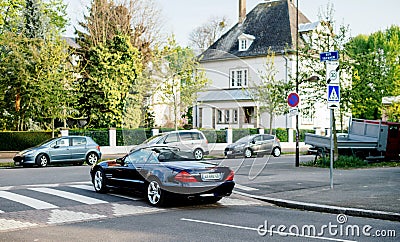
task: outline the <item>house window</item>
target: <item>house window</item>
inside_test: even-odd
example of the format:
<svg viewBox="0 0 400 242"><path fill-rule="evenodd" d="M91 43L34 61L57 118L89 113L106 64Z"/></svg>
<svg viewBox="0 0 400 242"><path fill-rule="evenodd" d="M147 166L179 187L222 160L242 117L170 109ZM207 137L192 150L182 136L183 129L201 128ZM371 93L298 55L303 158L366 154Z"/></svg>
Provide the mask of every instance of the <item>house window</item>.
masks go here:
<svg viewBox="0 0 400 242"><path fill-rule="evenodd" d="M225 110L225 122L228 123L230 122L230 110Z"/></svg>
<svg viewBox="0 0 400 242"><path fill-rule="evenodd" d="M240 40L240 50L246 50L247 48L247 40Z"/></svg>
<svg viewBox="0 0 400 242"><path fill-rule="evenodd" d="M237 123L238 119L238 110L234 109L236 110L233 110L233 122L236 123Z"/></svg>
<svg viewBox="0 0 400 242"><path fill-rule="evenodd" d="M222 123L223 122L223 118L222 111L220 110L218 110L218 123Z"/></svg>
<svg viewBox="0 0 400 242"><path fill-rule="evenodd" d="M231 87L247 87L248 85L248 70L246 69L238 69L236 70L232 70L231 72L230 81Z"/></svg>

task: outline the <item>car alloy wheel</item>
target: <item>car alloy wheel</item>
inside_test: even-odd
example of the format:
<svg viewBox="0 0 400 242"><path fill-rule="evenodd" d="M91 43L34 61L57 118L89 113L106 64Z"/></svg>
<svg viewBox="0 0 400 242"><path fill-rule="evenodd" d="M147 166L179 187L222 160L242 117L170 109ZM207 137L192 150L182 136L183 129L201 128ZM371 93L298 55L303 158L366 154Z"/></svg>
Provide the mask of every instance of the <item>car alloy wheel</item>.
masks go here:
<svg viewBox="0 0 400 242"><path fill-rule="evenodd" d="M252 151L248 148L247 147L244 153L244 155L246 158L250 158L252 155Z"/></svg>
<svg viewBox="0 0 400 242"><path fill-rule="evenodd" d="M279 147L276 147L274 148L272 153L274 157L279 157L281 155L281 151Z"/></svg>
<svg viewBox="0 0 400 242"><path fill-rule="evenodd" d="M196 160L200 160L203 159L203 151L201 149L197 148L194 152L194 157Z"/></svg>
<svg viewBox="0 0 400 242"><path fill-rule="evenodd" d="M96 153L92 152L88 154L86 159L86 163L89 165L93 165L97 163L98 159L98 157Z"/></svg>
<svg viewBox="0 0 400 242"><path fill-rule="evenodd" d="M163 191L158 181L154 179L153 181L152 179L148 185L147 194L147 199L150 204L154 206L161 206L163 202L164 198Z"/></svg>
<svg viewBox="0 0 400 242"><path fill-rule="evenodd" d="M94 176L93 181L95 191L100 193L104 193L106 192L105 179L103 170L100 169L96 171Z"/></svg>
<svg viewBox="0 0 400 242"><path fill-rule="evenodd" d="M46 167L48 164L48 157L46 155L42 154L40 156L39 154L38 161L38 165L41 167Z"/></svg>

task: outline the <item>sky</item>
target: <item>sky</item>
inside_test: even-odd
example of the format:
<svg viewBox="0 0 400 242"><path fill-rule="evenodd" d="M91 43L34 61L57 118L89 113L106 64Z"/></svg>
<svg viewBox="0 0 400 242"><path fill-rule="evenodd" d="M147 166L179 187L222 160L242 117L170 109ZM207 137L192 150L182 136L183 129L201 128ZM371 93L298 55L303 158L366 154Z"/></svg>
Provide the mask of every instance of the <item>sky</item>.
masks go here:
<svg viewBox="0 0 400 242"><path fill-rule="evenodd" d="M304 13L311 22L319 20L319 13L321 9L326 9L327 4L332 4L334 11L334 18L338 27L341 24L349 25L350 29L350 35L354 37L359 34L369 34L380 30L384 30L392 25L400 25L400 13L399 15L400 4L400 0L299 0L292 0L296 3L298 1L300 11ZM167 34L174 34L177 41L185 47L188 43L188 38L191 31L207 22L212 16L219 17L226 16L230 21L230 27L237 23L238 17L238 4L239 0L153 0L160 6L164 26L163 29ZM68 16L71 20L71 24L67 29L65 36L74 36L74 30L73 26L78 26L77 22L83 20L83 15L92 0L62 0L68 5L67 10ZM247 13L251 11L257 4L265 1L255 0L247 0Z"/></svg>

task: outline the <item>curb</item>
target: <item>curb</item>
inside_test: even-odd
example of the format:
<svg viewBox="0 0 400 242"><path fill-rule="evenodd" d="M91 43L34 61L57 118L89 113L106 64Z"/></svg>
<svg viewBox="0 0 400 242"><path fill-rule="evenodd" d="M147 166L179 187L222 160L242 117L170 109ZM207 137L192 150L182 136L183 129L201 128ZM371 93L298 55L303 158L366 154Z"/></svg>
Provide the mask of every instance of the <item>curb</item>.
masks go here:
<svg viewBox="0 0 400 242"><path fill-rule="evenodd" d="M400 221L400 213L388 212L369 210L354 208L338 207L340 206L323 205L311 203L301 202L289 200L279 199L274 198L255 195L250 194L236 191L232 192L239 195L245 196L263 201L274 204L281 207L292 208L311 211L330 213L337 214L343 214L351 216L372 218L376 219L380 219L394 221Z"/></svg>

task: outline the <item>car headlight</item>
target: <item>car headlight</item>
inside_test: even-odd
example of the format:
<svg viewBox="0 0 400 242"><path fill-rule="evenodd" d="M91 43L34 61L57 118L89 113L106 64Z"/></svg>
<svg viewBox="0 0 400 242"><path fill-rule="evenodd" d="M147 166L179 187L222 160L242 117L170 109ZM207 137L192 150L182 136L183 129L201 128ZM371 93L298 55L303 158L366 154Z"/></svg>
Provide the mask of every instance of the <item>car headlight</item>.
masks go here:
<svg viewBox="0 0 400 242"><path fill-rule="evenodd" d="M36 152L34 151L29 151L21 154L27 156L34 154Z"/></svg>

